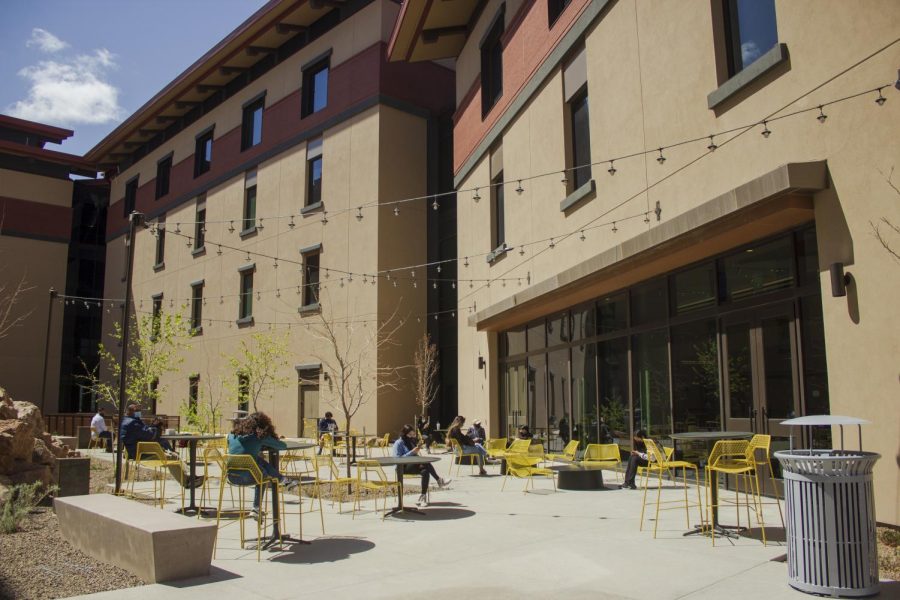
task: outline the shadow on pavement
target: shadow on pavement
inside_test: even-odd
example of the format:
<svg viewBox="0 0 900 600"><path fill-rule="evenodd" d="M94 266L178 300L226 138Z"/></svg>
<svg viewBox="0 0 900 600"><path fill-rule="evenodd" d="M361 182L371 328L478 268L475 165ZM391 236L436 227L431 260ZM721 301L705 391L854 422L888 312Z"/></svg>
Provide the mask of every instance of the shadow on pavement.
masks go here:
<svg viewBox="0 0 900 600"><path fill-rule="evenodd" d="M366 539L354 537L321 537L313 540L311 544L305 545L293 545L286 551L270 559L271 561L292 564L310 564L332 562L349 558L352 554L356 554L370 550L376 547L374 543Z"/></svg>
<svg viewBox="0 0 900 600"><path fill-rule="evenodd" d="M467 509L451 508L440 508L433 504L426 508L423 508L421 513L405 512L400 516L394 516L394 520L411 521L429 521L456 520L474 516L475 512Z"/></svg>
<svg viewBox="0 0 900 600"><path fill-rule="evenodd" d="M767 543L782 543L786 542L786 533L785 529L779 526L777 527L770 527L766 526L765 529L766 539ZM757 526L746 531L742 531L740 534L742 538L747 538L762 541L762 530Z"/></svg>
<svg viewBox="0 0 900 600"><path fill-rule="evenodd" d="M162 583L162 585L175 588L187 588L199 585L205 585L211 583L231 580L241 578L242 576L211 565L209 576L194 578Z"/></svg>

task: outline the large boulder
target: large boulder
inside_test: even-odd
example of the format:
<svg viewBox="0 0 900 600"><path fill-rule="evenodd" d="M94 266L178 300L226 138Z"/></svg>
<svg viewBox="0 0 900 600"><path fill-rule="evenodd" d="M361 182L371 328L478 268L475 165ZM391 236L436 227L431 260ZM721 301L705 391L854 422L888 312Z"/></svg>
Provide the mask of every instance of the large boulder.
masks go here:
<svg viewBox="0 0 900 600"><path fill-rule="evenodd" d="M30 427L27 423L17 420L2 420L0 424L0 474L6 471L13 461L30 459L33 447L34 439L30 433Z"/></svg>
<svg viewBox="0 0 900 600"><path fill-rule="evenodd" d="M45 465L53 467L56 463L57 455L40 439L34 439L31 463ZM67 450L62 450L67 453Z"/></svg>
<svg viewBox="0 0 900 600"><path fill-rule="evenodd" d="M45 432L45 428L39 407L29 402L15 401L13 403L17 412L17 419L28 424L33 437L38 437Z"/></svg>
<svg viewBox="0 0 900 600"><path fill-rule="evenodd" d="M17 411L11 399L5 396L5 391L0 388L0 395L4 395L0 400L0 420L16 419L18 415Z"/></svg>

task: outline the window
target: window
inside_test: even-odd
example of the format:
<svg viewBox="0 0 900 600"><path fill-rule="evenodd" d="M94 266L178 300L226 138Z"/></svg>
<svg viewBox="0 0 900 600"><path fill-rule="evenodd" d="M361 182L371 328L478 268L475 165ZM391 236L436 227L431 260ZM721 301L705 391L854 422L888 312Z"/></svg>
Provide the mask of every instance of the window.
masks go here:
<svg viewBox="0 0 900 600"><path fill-rule="evenodd" d="M202 251L205 245L205 235L206 229L205 225L206 219L206 198L204 194L197 199L195 223L194 242L194 253Z"/></svg>
<svg viewBox="0 0 900 600"><path fill-rule="evenodd" d="M192 332L196 334L202 333L202 316L203 298L204 280L191 283L191 319L190 323Z"/></svg>
<svg viewBox="0 0 900 600"><path fill-rule="evenodd" d="M327 57L303 68L303 83L302 94L301 119L325 108L327 104L329 65L330 58Z"/></svg>
<svg viewBox="0 0 900 600"><path fill-rule="evenodd" d="M262 130L263 114L265 99L264 94L263 97L253 100L243 108L242 128L241 149L242 151L255 146L261 142Z"/></svg>
<svg viewBox="0 0 900 600"><path fill-rule="evenodd" d="M496 249L505 245L505 211L503 177L502 169L492 181L491 194L491 239L492 249Z"/></svg>
<svg viewBox="0 0 900 600"><path fill-rule="evenodd" d="M494 18L494 22L491 26L481 45L481 82L482 114L483 118L496 103L502 95L502 46L501 39L504 29L505 4Z"/></svg>
<svg viewBox="0 0 900 600"><path fill-rule="evenodd" d="M723 6L728 73L730 78L747 67L776 45L777 41L777 30L774 0L723 0Z"/></svg>
<svg viewBox="0 0 900 600"><path fill-rule="evenodd" d="M160 334L161 328L162 308L163 294L158 294L153 296L152 297L152 315L151 338L154 341Z"/></svg>
<svg viewBox="0 0 900 600"><path fill-rule="evenodd" d="M257 172L255 170L245 173L245 188L243 214L242 234L255 230L256 201L257 193Z"/></svg>
<svg viewBox="0 0 900 600"><path fill-rule="evenodd" d="M156 185L155 194L155 199L159 199L169 193L172 164L172 155L170 154L157 163Z"/></svg>
<svg viewBox="0 0 900 600"><path fill-rule="evenodd" d="M303 306L308 306L317 305L319 301L319 280L320 250L309 252L303 254L304 291L303 294Z"/></svg>
<svg viewBox="0 0 900 600"><path fill-rule="evenodd" d="M190 376L189 381L189 398L188 396L189 410L190 414L196 415L196 413L199 395L199 390L200 378L197 374Z"/></svg>
<svg viewBox="0 0 900 600"><path fill-rule="evenodd" d="M252 318L253 294L253 286L254 264L244 268L240 272L240 294L239 317L239 321L244 322L249 322Z"/></svg>
<svg viewBox="0 0 900 600"><path fill-rule="evenodd" d="M249 408L249 399L250 393L249 376L245 373L238 373L238 410L247 412Z"/></svg>
<svg viewBox="0 0 900 600"><path fill-rule="evenodd" d="M158 220L156 239L155 260L154 268L157 269L164 267L165 253L165 234L166 228L165 219L165 215L161 215Z"/></svg>
<svg viewBox="0 0 900 600"><path fill-rule="evenodd" d="M564 90L566 105L566 121L568 138L567 161L567 168L574 169L569 172L572 183L571 191L577 190L586 184L591 180L591 167L588 95L586 76L586 51L582 48L570 61L564 70Z"/></svg>
<svg viewBox="0 0 900 600"><path fill-rule="evenodd" d="M138 187L138 177L136 176L126 183L124 200L123 205L123 216L127 218L135 210L136 204L136 199Z"/></svg>
<svg viewBox="0 0 900 600"><path fill-rule="evenodd" d="M548 0L548 23L551 28L561 14L570 3L570 0Z"/></svg>
<svg viewBox="0 0 900 600"><path fill-rule="evenodd" d="M307 148L307 193L305 205L307 207L316 205L321 203L322 181L322 167L323 163L322 150L322 138L320 137L309 142Z"/></svg>
<svg viewBox="0 0 900 600"><path fill-rule="evenodd" d="M212 156L213 132L211 129L196 137L194 177L197 177L210 170Z"/></svg>

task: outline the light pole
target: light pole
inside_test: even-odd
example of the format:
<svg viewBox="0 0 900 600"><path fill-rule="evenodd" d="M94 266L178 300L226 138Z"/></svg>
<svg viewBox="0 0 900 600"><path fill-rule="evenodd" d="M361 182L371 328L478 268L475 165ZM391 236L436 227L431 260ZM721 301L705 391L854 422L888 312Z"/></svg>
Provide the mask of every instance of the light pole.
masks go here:
<svg viewBox="0 0 900 600"><path fill-rule="evenodd" d="M118 404L118 423L119 431L116 455L115 484L115 494L119 494L121 490L121 481L123 442L121 431L121 427L125 411L126 391L127 357L130 329L129 325L130 307L129 301L134 257L135 237L137 228L143 221L143 214L133 211L129 216L130 223L128 236L126 240L127 252L127 267L125 277L125 290L121 324L122 338L122 353L120 366Z"/></svg>
<svg viewBox="0 0 900 600"><path fill-rule="evenodd" d="M48 310L47 325L44 350L43 371L41 398L41 412L43 415L45 411L46 393L46 388L48 361L49 350L53 307L53 303L57 293L54 287L49 288Z"/></svg>

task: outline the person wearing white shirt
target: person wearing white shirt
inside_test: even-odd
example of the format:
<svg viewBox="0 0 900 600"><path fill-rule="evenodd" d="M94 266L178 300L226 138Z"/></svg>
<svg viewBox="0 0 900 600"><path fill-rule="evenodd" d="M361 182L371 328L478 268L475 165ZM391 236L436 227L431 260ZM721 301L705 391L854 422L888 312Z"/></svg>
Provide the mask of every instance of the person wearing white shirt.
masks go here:
<svg viewBox="0 0 900 600"><path fill-rule="evenodd" d="M97 412L92 419L91 424L93 434L96 434L96 437L106 440L106 451L112 453L112 434L108 429L105 422L105 416L102 408L98 408Z"/></svg>

